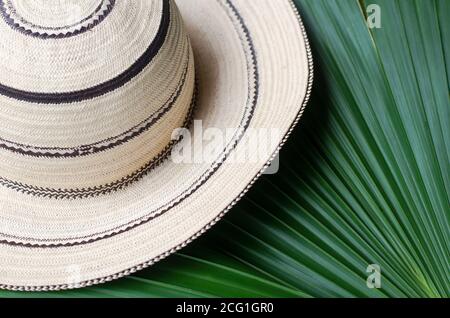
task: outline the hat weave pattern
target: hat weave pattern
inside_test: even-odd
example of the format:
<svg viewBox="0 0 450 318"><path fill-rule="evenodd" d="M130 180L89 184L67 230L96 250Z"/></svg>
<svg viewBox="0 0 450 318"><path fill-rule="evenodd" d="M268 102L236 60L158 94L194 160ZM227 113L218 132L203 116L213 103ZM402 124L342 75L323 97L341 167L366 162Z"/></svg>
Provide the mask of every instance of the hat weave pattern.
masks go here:
<svg viewBox="0 0 450 318"><path fill-rule="evenodd" d="M109 193L129 184L144 172L148 172L166 158L175 142L170 138L174 129L187 126L191 112L195 75L193 53L177 9L172 1L138 1L128 5L114 6L115 2L105 0L100 2L95 12L112 12L106 19L125 19L126 11L143 4L158 13L146 17L151 20L143 22L153 31L143 52L117 75L102 82L78 90L62 91L49 86L46 91L27 90L0 83L0 101L14 102L16 106L27 108L36 116L18 115L15 124L12 119L10 125L21 125L13 132L0 129L0 184L24 193L55 198L78 198ZM46 49L44 63L57 64L70 38L57 38ZM70 82L72 73L67 71L64 60L47 74L57 87L62 82ZM102 27L110 32L112 21L108 21L89 32L89 39L83 41L88 52L98 30ZM34 40L33 33L17 33L13 35L31 46ZM70 136L66 131L71 117L80 124ZM84 66L86 75L98 71L83 64L85 56L80 55L78 66ZM15 1L10 1L6 4L0 1L0 7L7 5L10 9ZM108 56L99 56L109 63ZM58 82L53 77L54 73L60 77ZM23 53L28 60L30 54ZM80 33L77 38L86 36ZM33 82L36 78L27 78ZM14 11L9 9L8 14Z"/></svg>
<svg viewBox="0 0 450 318"><path fill-rule="evenodd" d="M116 0L102 0L97 6L92 13L78 21L59 26L51 26L39 25L28 20L22 16L15 6L14 2L10 0L0 0L0 13L7 24L12 28L27 35L43 39L56 39L65 38L78 35L85 32L89 31L102 22L107 17L114 7Z"/></svg>

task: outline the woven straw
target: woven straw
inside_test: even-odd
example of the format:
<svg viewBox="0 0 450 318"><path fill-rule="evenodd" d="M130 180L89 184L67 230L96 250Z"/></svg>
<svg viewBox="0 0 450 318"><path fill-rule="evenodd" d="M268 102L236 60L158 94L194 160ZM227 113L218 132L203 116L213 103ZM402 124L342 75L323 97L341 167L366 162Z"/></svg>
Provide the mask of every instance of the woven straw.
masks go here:
<svg viewBox="0 0 450 318"><path fill-rule="evenodd" d="M1 13L0 28L0 219L0 288L18 290L54 290L83 287L122 277L148 266L183 247L212 226L242 197L277 153L303 112L312 85L312 61L304 29L294 5L289 0L181 0L176 2L171 0L54 0L38 1L0 0ZM173 139L172 132L179 127L190 127L192 117L202 121L203 128L227 130L225 146L212 162L176 163L169 157L172 151L189 143L187 139ZM230 158L247 154L253 129L270 129L280 131L280 136L269 144L259 159L234 163Z"/></svg>

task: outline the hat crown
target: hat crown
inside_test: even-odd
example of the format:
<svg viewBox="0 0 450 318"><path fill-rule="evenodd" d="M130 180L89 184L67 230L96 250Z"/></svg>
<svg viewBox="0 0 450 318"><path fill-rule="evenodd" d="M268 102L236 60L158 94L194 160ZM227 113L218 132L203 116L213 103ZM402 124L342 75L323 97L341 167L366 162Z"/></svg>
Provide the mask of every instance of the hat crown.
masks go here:
<svg viewBox="0 0 450 318"><path fill-rule="evenodd" d="M92 20L105 13L107 6L111 4L111 1L95 0L9 0L3 0L3 6L11 18L17 23L38 29L49 30L62 30Z"/></svg>
<svg viewBox="0 0 450 318"><path fill-rule="evenodd" d="M194 86L194 68L192 50L176 5L172 0L147 0L127 1L105 0L0 0L0 47L0 104L0 175L11 184L19 184L29 189L62 189L67 190L108 188L111 184L116 184L161 161L173 144L171 137L174 129L186 125L191 105Z"/></svg>

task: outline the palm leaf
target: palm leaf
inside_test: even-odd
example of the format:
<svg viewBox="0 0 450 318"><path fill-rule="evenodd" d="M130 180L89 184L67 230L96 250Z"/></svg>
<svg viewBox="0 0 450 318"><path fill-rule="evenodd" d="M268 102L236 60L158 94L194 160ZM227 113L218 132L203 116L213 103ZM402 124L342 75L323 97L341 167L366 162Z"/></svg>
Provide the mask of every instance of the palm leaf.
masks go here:
<svg viewBox="0 0 450 318"><path fill-rule="evenodd" d="M338 0L297 0L297 4L304 18L313 44L317 76L313 98L306 114L295 134L281 154L282 167L279 174L262 178L247 197L214 229L180 253L134 276L101 286L52 294L47 296L125 297L129 296L174 297L248 296L263 297L450 297L450 175L449 171L450 145L449 132L450 108L449 93L450 71L450 22L446 15L450 10L450 2L445 0L380 0L376 1ZM382 28L369 30L365 21L366 6L373 3L378 4L382 11ZM369 289L366 285L368 264L380 264L382 271L382 289ZM17 296L17 293L1 292L0 296ZM19 294L32 297L43 294Z"/></svg>

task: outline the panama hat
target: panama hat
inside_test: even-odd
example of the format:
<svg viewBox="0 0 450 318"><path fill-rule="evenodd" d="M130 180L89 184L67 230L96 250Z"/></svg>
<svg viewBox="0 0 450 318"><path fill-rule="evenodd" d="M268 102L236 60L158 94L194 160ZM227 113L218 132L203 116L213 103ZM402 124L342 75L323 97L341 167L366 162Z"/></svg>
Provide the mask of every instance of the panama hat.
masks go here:
<svg viewBox="0 0 450 318"><path fill-rule="evenodd" d="M83 287L114 280L147 267L185 246L214 225L248 190L275 157L301 116L311 91L313 74L311 52L299 14L291 0L47 0L0 0L0 173L0 288L14 290L57 290ZM276 132L255 158L246 161L255 131ZM195 156L206 151L209 156Z"/></svg>

